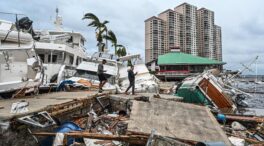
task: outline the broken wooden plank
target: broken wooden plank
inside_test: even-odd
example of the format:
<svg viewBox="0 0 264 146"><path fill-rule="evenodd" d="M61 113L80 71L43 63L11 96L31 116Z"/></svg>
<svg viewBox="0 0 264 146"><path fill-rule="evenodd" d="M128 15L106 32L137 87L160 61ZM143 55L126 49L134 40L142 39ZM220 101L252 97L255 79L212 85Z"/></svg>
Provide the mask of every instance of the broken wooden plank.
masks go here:
<svg viewBox="0 0 264 146"><path fill-rule="evenodd" d="M237 121L250 122L263 123L264 121L264 117L249 116L244 116L240 115L242 116L234 115L226 115L227 120Z"/></svg>
<svg viewBox="0 0 264 146"><path fill-rule="evenodd" d="M107 140L122 141L127 142L131 144L145 145L147 142L148 137L143 135L111 135L101 134L85 132L71 132L69 133L65 133L65 137L84 138L96 139L103 140ZM32 133L33 135L40 136L56 136L56 133L48 132L35 132L37 133Z"/></svg>
<svg viewBox="0 0 264 146"><path fill-rule="evenodd" d="M185 139L175 137L171 138L173 137L169 137L172 139L178 140L178 141L189 144L194 145L198 143L198 141L196 141ZM150 133L139 132L133 131L127 131L127 133L125 134L130 135L141 135L144 136L142 135L149 137L150 135ZM158 136L158 135L155 137L160 137L162 136Z"/></svg>

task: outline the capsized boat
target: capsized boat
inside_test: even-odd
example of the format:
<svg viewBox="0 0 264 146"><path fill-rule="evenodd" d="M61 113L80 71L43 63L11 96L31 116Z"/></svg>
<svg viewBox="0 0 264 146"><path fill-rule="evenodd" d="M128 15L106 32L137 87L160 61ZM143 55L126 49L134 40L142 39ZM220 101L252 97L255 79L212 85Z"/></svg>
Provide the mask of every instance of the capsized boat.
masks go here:
<svg viewBox="0 0 264 146"><path fill-rule="evenodd" d="M38 56L35 51L34 45L34 41L27 27L27 24L23 23L19 23L19 25L16 25L11 22L0 20L0 97L5 98L9 98L18 94L25 93L38 92L38 88L42 82L43 76L43 71L42 64Z"/></svg>
<svg viewBox="0 0 264 146"><path fill-rule="evenodd" d="M209 72L205 72L205 73L198 75L198 76L186 78L177 88L176 91L176 95L182 97L184 102L192 103L209 106L214 107L220 110L221 112L226 113L230 113L234 112L238 109L237 108L236 104L232 101L232 98L225 92L229 90L225 88L224 87L217 79L213 74Z"/></svg>

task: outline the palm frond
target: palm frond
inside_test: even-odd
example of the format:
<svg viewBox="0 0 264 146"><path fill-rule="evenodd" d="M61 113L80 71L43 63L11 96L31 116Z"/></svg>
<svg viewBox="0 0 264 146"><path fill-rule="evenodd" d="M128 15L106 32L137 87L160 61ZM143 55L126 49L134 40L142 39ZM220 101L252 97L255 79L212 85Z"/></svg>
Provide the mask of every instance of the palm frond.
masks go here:
<svg viewBox="0 0 264 146"><path fill-rule="evenodd" d="M97 27L98 25L99 24L95 21L93 21L89 23L88 26Z"/></svg>
<svg viewBox="0 0 264 146"><path fill-rule="evenodd" d="M112 32L114 31L109 30L108 32L108 36L112 39L110 40L113 44L117 44L117 39L114 33Z"/></svg>
<svg viewBox="0 0 264 146"><path fill-rule="evenodd" d="M123 48L124 46L120 44L115 45L120 48Z"/></svg>
<svg viewBox="0 0 264 146"><path fill-rule="evenodd" d="M95 21L100 22L99 18L95 15L92 13L86 13L83 18L84 19L90 19Z"/></svg>
<svg viewBox="0 0 264 146"><path fill-rule="evenodd" d="M106 20L104 21L100 24L105 25L110 22Z"/></svg>

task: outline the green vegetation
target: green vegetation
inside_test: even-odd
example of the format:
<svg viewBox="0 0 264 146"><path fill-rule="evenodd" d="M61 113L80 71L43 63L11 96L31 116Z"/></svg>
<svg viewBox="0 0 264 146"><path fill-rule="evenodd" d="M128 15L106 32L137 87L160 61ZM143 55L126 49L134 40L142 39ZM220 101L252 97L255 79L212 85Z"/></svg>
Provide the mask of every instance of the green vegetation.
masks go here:
<svg viewBox="0 0 264 146"><path fill-rule="evenodd" d="M127 55L126 49L123 45L119 44L118 43L116 36L113 31L109 30L109 32L106 24L110 22L106 20L102 22L101 22L97 16L92 13L86 13L83 18L83 19L87 19L91 21L88 25L88 26L95 27L96 34L96 38L98 43L97 44L98 47L100 52L104 52L105 50L105 45L107 48L107 43L108 39L112 44L112 48L113 46L115 50L115 55L119 56L117 57L126 56L126 53ZM105 38L106 43L103 43L103 41Z"/></svg>

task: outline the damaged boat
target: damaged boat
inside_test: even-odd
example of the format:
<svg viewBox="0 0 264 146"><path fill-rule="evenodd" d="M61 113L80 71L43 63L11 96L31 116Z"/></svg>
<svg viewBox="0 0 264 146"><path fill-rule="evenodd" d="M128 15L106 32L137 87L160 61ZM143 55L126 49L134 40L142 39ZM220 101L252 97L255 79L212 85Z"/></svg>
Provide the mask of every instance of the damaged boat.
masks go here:
<svg viewBox="0 0 264 146"><path fill-rule="evenodd" d="M77 67L75 76L66 80L74 81L74 85L77 86L85 80L93 85L98 86L99 80L97 74L97 69L102 60L104 59L108 62L103 66L106 71L105 75L108 81L103 88L105 90L112 91L115 93L124 93L125 89L129 86L128 74L127 72L130 67L127 65L128 61L134 62L134 72L138 72L135 79L135 92L143 92L147 93L149 92L154 93L158 93L159 88L158 84L159 80L155 76L150 74L145 64L137 63L141 55L130 55L119 58L113 54L106 53L102 52L95 52L88 61L84 61Z"/></svg>
<svg viewBox="0 0 264 146"><path fill-rule="evenodd" d="M73 76L75 72L76 67L84 60L86 60L86 53L84 45L85 41L86 41L82 34L77 32L63 30L62 25L62 17L58 14L60 10L56 9L56 19L54 23L56 28L55 30L37 30L36 33L40 39L36 43L36 52L41 59L45 70L45 74L43 84L41 87L43 89L50 88L50 86L56 85L60 83L61 81Z"/></svg>
<svg viewBox="0 0 264 146"><path fill-rule="evenodd" d="M219 79L214 76L211 72L207 71L207 72L201 74L197 76L187 78L180 83L177 87L176 91L176 95L182 97L184 102L192 103L209 106L221 111L221 112L226 113L233 113L237 111L238 106L246 106L246 103L242 100L246 97L244 96L249 96L249 95L239 90L225 84Z"/></svg>
<svg viewBox="0 0 264 146"><path fill-rule="evenodd" d="M14 24L10 22L2 20L0 22L0 97L5 98L15 97L20 94L33 93L38 93L39 86L41 85L43 77L43 71L42 64L38 56L35 51L35 46L33 38L31 32L31 28L27 24L33 22L23 21L26 19L22 19L24 20L18 21Z"/></svg>

